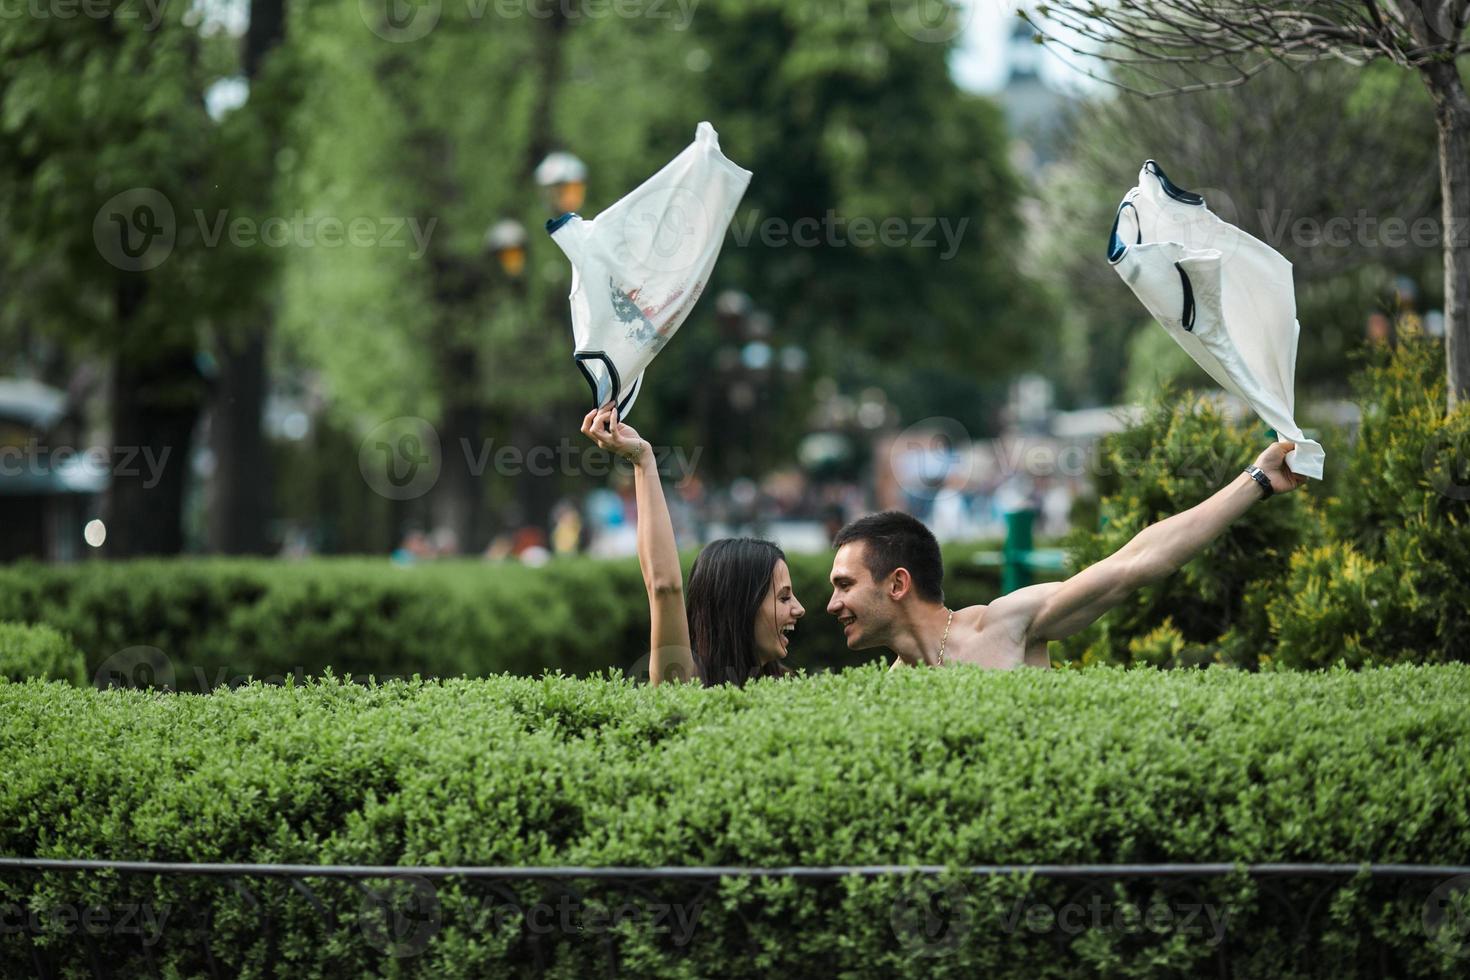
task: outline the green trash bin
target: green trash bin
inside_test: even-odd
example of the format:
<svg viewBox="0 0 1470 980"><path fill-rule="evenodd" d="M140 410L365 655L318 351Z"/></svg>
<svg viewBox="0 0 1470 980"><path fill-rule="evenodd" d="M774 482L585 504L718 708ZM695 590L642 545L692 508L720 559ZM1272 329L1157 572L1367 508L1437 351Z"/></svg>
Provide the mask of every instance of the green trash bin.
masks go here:
<svg viewBox="0 0 1470 980"><path fill-rule="evenodd" d="M1037 513L1034 508L1005 512L1006 536L1002 554L1003 558L1001 592L1006 594L1032 584L1032 571L1028 562L1033 548L1033 528Z"/></svg>

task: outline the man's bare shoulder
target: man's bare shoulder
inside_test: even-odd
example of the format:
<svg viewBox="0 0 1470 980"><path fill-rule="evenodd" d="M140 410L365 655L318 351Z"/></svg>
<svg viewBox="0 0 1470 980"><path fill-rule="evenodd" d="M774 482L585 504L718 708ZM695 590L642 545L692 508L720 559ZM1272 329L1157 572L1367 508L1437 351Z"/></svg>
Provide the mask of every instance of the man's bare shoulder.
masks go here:
<svg viewBox="0 0 1470 980"><path fill-rule="evenodd" d="M955 628L962 628L966 636L962 648L956 651L956 660L976 664L994 669L1013 669L1024 665L1044 668L1050 666L1046 641L1028 639L1026 627L1029 617L1024 615L1025 609L1045 596L1046 590L1032 586L1037 592L1019 602L1011 600L1010 596L1000 597L989 604L970 606L955 612Z"/></svg>

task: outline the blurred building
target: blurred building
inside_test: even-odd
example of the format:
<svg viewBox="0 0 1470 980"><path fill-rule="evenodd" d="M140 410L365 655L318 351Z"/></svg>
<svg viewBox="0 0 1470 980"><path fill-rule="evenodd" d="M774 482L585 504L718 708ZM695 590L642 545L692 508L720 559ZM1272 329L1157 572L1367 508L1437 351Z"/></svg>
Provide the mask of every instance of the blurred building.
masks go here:
<svg viewBox="0 0 1470 980"><path fill-rule="evenodd" d="M92 452L78 446L78 429L63 392L31 379L0 379L0 560L11 561L22 558L61 560L76 559L86 548L83 530L95 515L108 483L109 462L100 450Z"/></svg>
<svg viewBox="0 0 1470 980"><path fill-rule="evenodd" d="M1038 34L1029 22L1017 18L1011 30L1006 48L1007 80L996 97L1004 110L1013 139L1012 162L1022 171L1042 166L1055 159L1065 130L1066 115L1071 99L1043 75L1040 64L1045 50L1037 41Z"/></svg>

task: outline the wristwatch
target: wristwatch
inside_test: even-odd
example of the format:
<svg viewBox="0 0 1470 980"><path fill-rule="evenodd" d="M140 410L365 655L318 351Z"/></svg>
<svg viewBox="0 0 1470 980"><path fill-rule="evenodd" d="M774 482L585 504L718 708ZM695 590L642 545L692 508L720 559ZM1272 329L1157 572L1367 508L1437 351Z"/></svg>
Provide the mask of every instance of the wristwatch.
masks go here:
<svg viewBox="0 0 1470 980"><path fill-rule="evenodd" d="M1269 498L1275 492L1272 486L1268 476L1255 464L1250 464L1243 471L1249 475L1259 484L1263 491L1262 500Z"/></svg>

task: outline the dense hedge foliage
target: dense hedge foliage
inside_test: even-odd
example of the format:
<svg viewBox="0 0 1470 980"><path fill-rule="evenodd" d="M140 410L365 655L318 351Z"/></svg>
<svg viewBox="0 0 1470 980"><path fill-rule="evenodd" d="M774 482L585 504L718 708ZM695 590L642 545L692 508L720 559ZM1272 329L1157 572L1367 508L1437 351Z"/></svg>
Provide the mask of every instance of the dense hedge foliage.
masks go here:
<svg viewBox="0 0 1470 980"><path fill-rule="evenodd" d="M401 568L385 559L316 559L304 562L249 559L176 559L48 565L25 563L0 569L0 618L46 624L68 632L86 655L89 675L120 686L156 683L195 693L242 682L248 674L264 678L317 674L330 665L339 676L482 676L502 672L533 674L549 668L577 675L613 668L646 674L650 624L646 595L636 560L557 559L537 570L514 563L446 561ZM831 554L789 556L794 590L809 612L792 643L789 665L811 669L845 667L879 656L877 651L853 654L824 608L830 595ZM988 602L998 590L998 571L970 563L975 545L946 549L948 599L964 604Z"/></svg>
<svg viewBox="0 0 1470 980"><path fill-rule="evenodd" d="M86 683L85 659L63 634L50 627L0 622L0 679L19 681L31 678L63 680L78 684Z"/></svg>
<svg viewBox="0 0 1470 980"><path fill-rule="evenodd" d="M1354 384L1363 416L1354 444L1341 433L1324 435L1326 480L1256 506L1178 574L1149 587L1052 652L1072 660L1175 665L1221 662L1250 667L1274 664L1313 669L1342 661L1350 665L1470 660L1470 404L1446 417L1443 345L1411 330L1395 350L1377 348ZM1100 532L1080 528L1069 540L1074 567L1083 567L1113 552L1146 525L1199 503L1251 462L1269 442L1257 420L1233 426L1200 399L1164 393L1141 425L1104 441L1101 512L1108 522Z"/></svg>
<svg viewBox="0 0 1470 980"><path fill-rule="evenodd" d="M1322 673L1116 670L987 672L972 668L890 673L875 666L735 688L649 687L622 679L510 678L357 685L331 680L220 691L211 696L0 682L0 853L8 856L395 865L785 865L1323 861L1462 864L1470 847L1470 667L1458 665ZM1304 947L1293 926L1309 899L1288 890L1275 898L1242 875L1180 894L1138 885L1078 893L1076 883L952 880L944 892L947 929L925 931L930 892L898 877L824 885L726 879L693 908L693 932L657 931L650 920L628 921L612 932L564 927L535 934L506 908L532 909L542 892L529 886L491 896L454 878L383 899L409 905L392 934L345 884L313 883L346 928L334 931L286 885L252 881L252 896L280 916L268 930L247 897L216 881L51 873L0 876L0 906L53 929L0 930L0 976L30 975L29 939L77 970L87 966L87 947L51 913L63 907L122 908L151 903L162 923L151 950L164 976L204 974L200 944L178 941L213 913L211 953L223 975L500 977L538 974L574 978L608 975L609 956L623 975L683 977L1205 975L1227 953L1236 976L1435 976L1470 951L1470 934L1442 935L1424 923L1435 882L1383 890L1359 880L1316 910ZM1083 900L1175 911L1146 929L1109 917L1069 932L1041 917ZM117 975L143 975L139 937L100 933L92 944ZM634 894L639 902L692 902L690 885L656 884ZM588 884L578 916L629 893ZM1211 915L1185 922L1189 903Z"/></svg>

